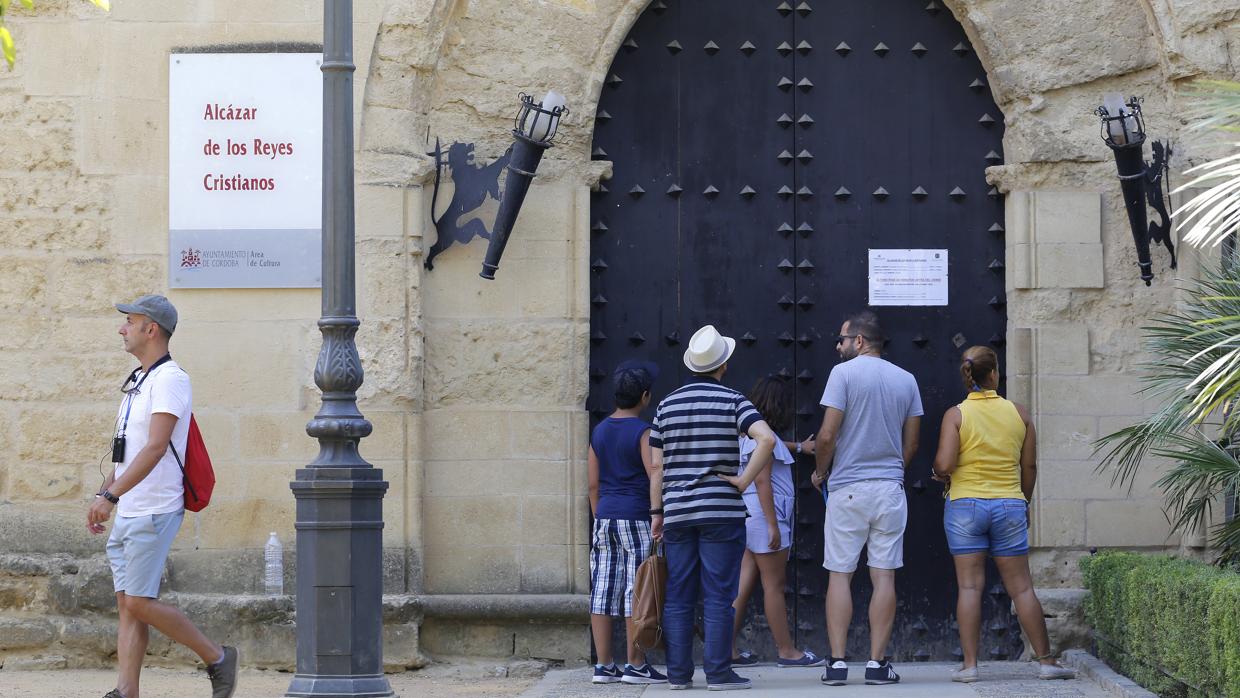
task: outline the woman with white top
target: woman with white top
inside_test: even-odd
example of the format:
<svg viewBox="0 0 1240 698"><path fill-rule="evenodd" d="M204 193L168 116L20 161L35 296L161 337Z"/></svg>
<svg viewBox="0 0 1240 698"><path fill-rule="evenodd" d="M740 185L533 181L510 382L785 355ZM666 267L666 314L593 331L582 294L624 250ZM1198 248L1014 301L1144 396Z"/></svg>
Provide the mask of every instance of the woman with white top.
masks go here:
<svg viewBox="0 0 1240 698"><path fill-rule="evenodd" d="M762 471L742 495L749 513L746 521L746 549L742 562L738 595L734 605L733 666L743 666L758 663L751 653L735 654L735 648L749 599L759 578L762 584L765 615L778 650L777 667L821 666L824 660L808 650L802 651L795 646L790 632L784 595L786 568L792 537L793 514L795 506L792 467L796 457L791 452L813 454L815 442L812 438L800 443L777 440L771 467ZM794 414L793 389L790 382L777 376L767 376L757 381L748 397L774 432L781 433L791 426ZM756 446L754 440L742 435L739 439L742 469L748 461Z"/></svg>

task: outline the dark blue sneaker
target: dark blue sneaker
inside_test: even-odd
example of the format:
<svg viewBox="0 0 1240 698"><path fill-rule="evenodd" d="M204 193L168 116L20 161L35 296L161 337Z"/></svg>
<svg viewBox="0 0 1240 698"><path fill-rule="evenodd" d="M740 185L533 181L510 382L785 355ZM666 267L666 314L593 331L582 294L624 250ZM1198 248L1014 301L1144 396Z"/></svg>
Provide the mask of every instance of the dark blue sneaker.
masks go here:
<svg viewBox="0 0 1240 698"><path fill-rule="evenodd" d="M894 670L888 659L880 661L871 660L867 663L865 675L865 683L868 685L881 685L899 683L900 677Z"/></svg>
<svg viewBox="0 0 1240 698"><path fill-rule="evenodd" d="M599 684L603 684L614 683L622 681L623 671L614 663L607 666L595 665L592 679L592 683Z"/></svg>
<svg viewBox="0 0 1240 698"><path fill-rule="evenodd" d="M656 670L648 663L636 668L630 664L626 664L623 669L621 681L627 684L655 684L667 682L667 677Z"/></svg>
<svg viewBox="0 0 1240 698"><path fill-rule="evenodd" d="M848 676L848 665L841 659L833 659L827 666L821 678L821 683L831 686L841 686L847 684Z"/></svg>
<svg viewBox="0 0 1240 698"><path fill-rule="evenodd" d="M731 659L732 666L752 666L758 664L759 660L753 652L749 651L741 651L738 656Z"/></svg>
<svg viewBox="0 0 1240 698"><path fill-rule="evenodd" d="M729 672L729 675L719 680L708 680L707 689L710 691L723 691L751 689L752 683L750 679L742 677L734 672Z"/></svg>
<svg viewBox="0 0 1240 698"><path fill-rule="evenodd" d="M811 650L803 650L803 657L798 659L785 659L781 657L776 660L776 666L781 668L802 667L815 667L824 665L826 662L825 658L818 657Z"/></svg>

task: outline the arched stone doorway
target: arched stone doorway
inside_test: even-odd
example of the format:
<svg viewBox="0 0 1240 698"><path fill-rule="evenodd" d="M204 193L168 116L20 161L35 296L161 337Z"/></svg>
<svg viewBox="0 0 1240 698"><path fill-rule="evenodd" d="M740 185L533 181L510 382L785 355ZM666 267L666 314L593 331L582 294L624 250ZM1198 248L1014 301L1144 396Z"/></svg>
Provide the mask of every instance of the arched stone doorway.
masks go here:
<svg viewBox="0 0 1240 698"><path fill-rule="evenodd" d="M910 516L893 653L900 659L946 659L959 649L953 625L954 575L942 533L940 488L927 477L942 412L963 396L956 369L960 349L972 344L1002 345L1006 333L1002 198L985 180L984 167L1002 162L1002 118L988 88L986 75L958 22L936 3L890 0L879 2L653 2L634 25L605 78L594 135L594 157L614 162L614 175L593 197L591 217L591 393L586 405L597 420L612 407L607 372L624 357L656 360L664 370L658 392L667 393L683 378L682 345L697 326L711 322L742 342L726 382L743 390L767 372L784 375L797 386L797 423L783 438L804 439L822 419L817 402L835 358L833 341L843 316L876 301L885 289L870 287L871 250L922 250L947 256L947 300L916 294L877 308L889 334L888 358L918 375L925 407L920 452L908 470ZM823 648L822 496L808 483L812 460L797 464L797 524L785 591L799 645ZM1017 654L1021 641L1000 586L989 597L983 650L995 659ZM852 656L866 652L865 614L869 583L858 575ZM757 603L751 605L746 644L774 656Z"/></svg>

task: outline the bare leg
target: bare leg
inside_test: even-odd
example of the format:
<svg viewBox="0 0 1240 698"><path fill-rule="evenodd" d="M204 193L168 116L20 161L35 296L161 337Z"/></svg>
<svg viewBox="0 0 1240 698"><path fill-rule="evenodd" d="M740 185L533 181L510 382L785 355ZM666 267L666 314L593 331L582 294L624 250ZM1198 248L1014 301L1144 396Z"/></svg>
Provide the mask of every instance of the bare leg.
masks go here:
<svg viewBox="0 0 1240 698"><path fill-rule="evenodd" d="M611 643L612 621L610 616L597 614L591 614L591 628L595 645L597 663L604 666L612 665L613 657Z"/></svg>
<svg viewBox="0 0 1240 698"><path fill-rule="evenodd" d="M795 645L788 624L784 591L788 550L755 555L763 590L764 610L773 638L777 646L779 656L784 659L799 659L805 656Z"/></svg>
<svg viewBox="0 0 1240 698"><path fill-rule="evenodd" d="M981 619L981 600L985 582L985 566L986 552L979 552L954 556L958 585L957 617L963 658L963 668L972 668L977 666Z"/></svg>
<svg viewBox="0 0 1240 698"><path fill-rule="evenodd" d="M732 649L733 660L738 657L737 641L742 628L746 609L758 578L757 568L753 553L746 549L743 555L739 580L738 595L733 605L734 611L734 623Z"/></svg>
<svg viewBox="0 0 1240 698"><path fill-rule="evenodd" d="M128 596L123 592L116 592L119 613L117 650L118 660L118 676L117 689L127 698L139 698L139 690L140 674L145 654L149 641L149 626L135 618L128 607Z"/></svg>
<svg viewBox="0 0 1240 698"><path fill-rule="evenodd" d="M853 608L850 588L852 573L845 573L830 571L826 604L826 617L831 656L835 658L845 657L848 631L852 616Z"/></svg>
<svg viewBox="0 0 1240 698"><path fill-rule="evenodd" d="M631 616L625 618L627 654L628 663L635 667L641 667L646 663L645 654L636 644L637 632Z"/></svg>
<svg viewBox="0 0 1240 698"><path fill-rule="evenodd" d="M128 595L126 604L133 616L140 621L155 628L170 639L185 646L197 654L204 663L210 665L222 660L223 648L205 636L179 609L149 598Z"/></svg>
<svg viewBox="0 0 1240 698"><path fill-rule="evenodd" d="M1034 651L1042 664L1055 665L1056 660L1048 656L1051 651L1043 609L1033 589L1027 555L994 557L1007 593L1013 600L1021 626L1030 641Z"/></svg>
<svg viewBox="0 0 1240 698"><path fill-rule="evenodd" d="M870 567L870 575L873 587L869 608L869 616L871 647L871 659L880 661L884 659L892 632L896 609L895 570Z"/></svg>

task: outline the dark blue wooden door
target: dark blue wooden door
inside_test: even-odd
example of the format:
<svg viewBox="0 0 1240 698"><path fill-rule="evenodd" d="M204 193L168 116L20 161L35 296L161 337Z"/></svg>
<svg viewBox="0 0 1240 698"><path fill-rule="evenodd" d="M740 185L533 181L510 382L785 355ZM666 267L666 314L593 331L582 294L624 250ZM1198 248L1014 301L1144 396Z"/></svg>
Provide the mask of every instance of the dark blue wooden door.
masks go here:
<svg viewBox="0 0 1240 698"><path fill-rule="evenodd" d="M614 176L593 196L591 256L591 389L587 405L596 421L613 408L608 375L617 362L634 356L658 362L664 371L656 392L663 395L687 376L680 357L693 330L709 322L740 341L725 382L745 392L762 374L784 374L797 385L798 419L786 439L802 439L815 431L823 414L817 404L836 355L833 340L845 315L867 307L869 249L947 249L949 258L949 305L875 307L888 332L887 358L917 375L925 408L921 452L908 470L910 520L905 545L906 566L898 576L900 606L891 650L899 659L947 659L959 650L954 625L955 575L942 532L941 488L928 479L941 413L963 397L957 371L959 351L970 344L1002 345L1005 334L1002 199L985 181L984 167L1001 162L1002 118L963 30L947 10L921 0L656 0L639 19L616 57L603 89L594 134L595 157L614 162ZM799 462L796 527L785 592L799 644L825 652L822 496L807 482L814 463ZM988 598L983 650L998 659L1020 651L1019 631L998 587ZM856 616L849 654L859 658L869 650L865 625L868 582L861 573L854 582ZM759 600L750 605L745 644L774 657Z"/></svg>

